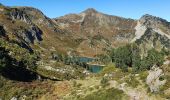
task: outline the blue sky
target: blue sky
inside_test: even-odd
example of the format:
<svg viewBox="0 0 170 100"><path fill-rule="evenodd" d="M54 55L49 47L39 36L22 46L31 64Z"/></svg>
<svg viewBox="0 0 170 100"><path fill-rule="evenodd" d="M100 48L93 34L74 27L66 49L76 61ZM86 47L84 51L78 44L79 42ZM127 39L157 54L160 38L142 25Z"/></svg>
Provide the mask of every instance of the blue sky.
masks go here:
<svg viewBox="0 0 170 100"><path fill-rule="evenodd" d="M88 8L94 8L99 11L107 14L120 16L128 18L139 19L142 15L147 14L155 15L156 16L161 17L169 21L170 21L170 0L0 0L0 4L1 3L8 6L29 6L34 7L39 9L46 15L51 18L53 18L65 15L65 14L74 13L79 13L82 11L83 11Z"/></svg>

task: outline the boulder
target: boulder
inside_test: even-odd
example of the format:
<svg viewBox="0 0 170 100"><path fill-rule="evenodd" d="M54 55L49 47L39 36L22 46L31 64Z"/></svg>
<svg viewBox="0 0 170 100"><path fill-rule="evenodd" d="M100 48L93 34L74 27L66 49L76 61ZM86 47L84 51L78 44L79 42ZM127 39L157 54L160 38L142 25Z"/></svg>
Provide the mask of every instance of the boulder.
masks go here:
<svg viewBox="0 0 170 100"><path fill-rule="evenodd" d="M147 77L146 82L149 87L151 92L158 92L160 87L161 86L165 84L166 80L159 80L161 76L165 75L164 74L162 70L163 69L158 68L160 67L155 66L154 65L150 71L149 70L149 75Z"/></svg>

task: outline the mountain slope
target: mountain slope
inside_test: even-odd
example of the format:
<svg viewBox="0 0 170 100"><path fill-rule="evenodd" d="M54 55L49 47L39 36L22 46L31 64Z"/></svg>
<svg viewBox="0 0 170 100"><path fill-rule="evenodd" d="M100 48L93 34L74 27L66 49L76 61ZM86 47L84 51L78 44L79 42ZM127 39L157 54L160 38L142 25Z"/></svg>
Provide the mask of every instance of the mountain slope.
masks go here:
<svg viewBox="0 0 170 100"><path fill-rule="evenodd" d="M6 36L9 40L13 40L18 42L18 44L20 44L25 45L22 47L30 48L28 49L33 50L36 44L40 49L42 48L51 49L51 47L53 47L57 50L59 51L66 52L67 51L67 47L70 48L76 44L74 41L70 40L71 37L67 32L56 25L54 21L49 18L45 16L42 12L37 9L29 7L8 7L1 5L0 8L0 25L3 26L3 27L6 32ZM58 43L56 45L54 42L54 41ZM70 36L70 38L68 38L69 36Z"/></svg>
<svg viewBox="0 0 170 100"><path fill-rule="evenodd" d="M79 14L71 14L55 19L58 25L71 32L76 36L80 38L77 38L83 40L78 47L77 50L80 54L85 55L95 55L102 52L106 49L106 50L110 48L108 47L116 47L122 45L120 44L125 44L130 40L131 40L135 32L134 28L136 24L136 21L131 19L127 19L120 17L109 15L104 14L99 12L92 8L90 8L86 10Z"/></svg>
<svg viewBox="0 0 170 100"><path fill-rule="evenodd" d="M19 59L19 61L15 62L20 64L15 64L19 66L28 62L25 61L30 60L31 60L31 56L30 59L29 59L29 55L32 56L33 54L37 54L38 58L34 63L30 63L36 68L36 73L37 73L44 76L48 78L55 78L50 74L52 73L51 69L49 73L48 69L44 69L47 67L56 67L56 63L49 62L53 59L51 57L54 52L61 55L65 55L71 50L76 47L77 43L74 39L73 35L65 30L60 28L61 27L57 26L53 20L47 17L40 11L34 8L28 7L9 7L1 5L0 6L0 36L2 43L1 47L2 46L6 43L7 43L4 48L4 49L8 51L7 55L9 56L13 56L14 54L14 59L20 58ZM77 77L75 75L71 75L77 73L80 68L73 68L73 66L65 66L65 64L61 63L58 64L57 68L58 67L62 67L59 69L67 69L70 71L75 70L77 70L72 73L68 73L67 76L73 77ZM57 76L55 79L59 79L60 80L65 79L66 74L61 72L56 72L52 75ZM10 72L10 75L16 74L14 73L17 71L12 71L14 72ZM42 64L43 64L43 68L40 68ZM28 55L28 57L24 55L24 54ZM27 68L24 66L20 66L25 68ZM21 70L17 73L22 72ZM38 61L40 61L40 65L39 63Z"/></svg>
<svg viewBox="0 0 170 100"><path fill-rule="evenodd" d="M154 16L148 15L144 15L138 20L128 19L116 16L109 15L99 12L92 8L87 9L79 14L69 14L55 19L51 19L45 16L42 12L37 9L29 7L8 7L1 5L0 10L1 14L0 15L1 19L0 20L0 24L6 32L6 38L11 39L16 41L23 47L27 48L32 51L34 48L42 50L47 50L54 49L58 51L66 54L70 51L75 51L78 55L85 56L93 56L104 53L112 48L121 46L126 44L135 42L139 44L142 49L145 48L146 50L151 48L155 48L160 49L164 47L169 49L170 35L170 23L163 19Z"/></svg>
<svg viewBox="0 0 170 100"><path fill-rule="evenodd" d="M147 14L143 16L138 20L137 25L135 28L136 29L135 36L132 40L131 42L135 42L140 46L141 50L143 53L144 54L148 53L147 52L147 50L154 48L160 51L163 48L170 49L170 22L167 21L158 17L157 17L150 15Z"/></svg>
<svg viewBox="0 0 170 100"><path fill-rule="evenodd" d="M102 50L108 50L110 46L111 47L116 47L130 43L136 42L140 45L143 50L143 48L147 50L147 49L156 48L160 50L160 49L164 47L168 49L169 49L170 37L170 27L170 23L163 19L150 15L147 14L143 16L138 20L128 19L120 17L104 14L99 12L94 9L91 8L86 10L79 14L71 14L60 17L55 19L58 25L68 30L74 34L74 35L78 36L83 40L78 47L77 50L81 54L90 55L94 55L99 54L104 51ZM143 44L146 47L142 47Z"/></svg>

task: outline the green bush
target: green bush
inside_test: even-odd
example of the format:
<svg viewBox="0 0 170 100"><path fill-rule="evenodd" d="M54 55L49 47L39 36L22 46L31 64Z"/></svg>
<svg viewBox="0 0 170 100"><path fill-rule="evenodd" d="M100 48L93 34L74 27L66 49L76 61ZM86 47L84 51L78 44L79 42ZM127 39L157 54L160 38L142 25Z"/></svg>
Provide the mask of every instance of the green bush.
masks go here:
<svg viewBox="0 0 170 100"><path fill-rule="evenodd" d="M126 46L120 47L114 50L114 59L116 66L124 70L125 71L127 71L128 66L131 66L132 62L132 54L130 45L128 45Z"/></svg>
<svg viewBox="0 0 170 100"><path fill-rule="evenodd" d="M103 68L103 69L99 74L103 76L106 74L111 73L116 71L115 65L113 64L108 64L108 65Z"/></svg>

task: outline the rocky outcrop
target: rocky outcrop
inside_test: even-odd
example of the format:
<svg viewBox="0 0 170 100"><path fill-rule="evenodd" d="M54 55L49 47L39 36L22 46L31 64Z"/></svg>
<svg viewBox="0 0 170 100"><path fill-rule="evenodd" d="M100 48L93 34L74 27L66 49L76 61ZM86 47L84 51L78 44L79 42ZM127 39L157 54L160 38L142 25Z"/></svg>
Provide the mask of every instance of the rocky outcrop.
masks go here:
<svg viewBox="0 0 170 100"><path fill-rule="evenodd" d="M146 52L143 53L146 53L148 51L146 50L149 50L153 48L154 48L160 51L162 48L166 48L169 49L170 47L170 39L164 35L159 34L159 33L154 31L153 29L149 28L147 28L143 35L139 38L141 39L137 39L135 42L140 46L141 50L142 50L146 51Z"/></svg>
<svg viewBox="0 0 170 100"><path fill-rule="evenodd" d="M2 6L4 7L0 7L3 9L1 15L2 16L7 16L5 17L9 19L5 19L2 21L0 21L1 24L3 25L2 28L0 27L2 32L0 33L4 35L4 30L1 29L4 27L6 27L6 30L8 34L6 35L13 35L13 36L15 35L18 41L22 41L24 45L25 44L33 44L34 42L38 42L42 41L42 36L43 32L42 29L40 29L37 23L35 23L32 17L33 16L39 16L38 15L38 11L35 12L37 13L34 13L30 14L32 13L27 14L29 13L25 10L23 10L30 7L11 7L12 8L8 7ZM32 8L29 9L33 12L35 11L30 9ZM32 14L36 14L34 15ZM32 15L31 17L30 15L31 15Z"/></svg>
<svg viewBox="0 0 170 100"><path fill-rule="evenodd" d="M163 36L165 36L169 38L170 40L170 22L167 21L161 18L150 15L147 14L147 15L142 16L139 20L139 21L141 25L146 27L147 28L153 29L153 30Z"/></svg>
<svg viewBox="0 0 170 100"><path fill-rule="evenodd" d="M165 84L166 82L166 80L160 80L160 77L165 74L163 73L162 69L158 68L160 67L155 66L154 65L150 71L149 70L149 75L147 77L146 82L149 87L151 92L158 92L160 87L161 86Z"/></svg>
<svg viewBox="0 0 170 100"><path fill-rule="evenodd" d="M34 47L39 47L35 49L43 48L50 49L52 45L56 50L64 52L64 53L67 52L68 48L71 48L76 46L76 43L73 37L75 36L69 34L71 34L72 33L58 26L54 20L49 18L46 16L39 10L35 8L29 7L12 7L0 5L0 26L4 26L2 27L5 29L5 33L9 41L10 41L14 42L20 46L28 49L32 51L34 50ZM43 41L43 42L40 41L44 40Z"/></svg>
<svg viewBox="0 0 170 100"><path fill-rule="evenodd" d="M29 18L32 22L33 23L37 25L49 27L55 27L56 26L54 22L49 18L46 16L39 10L35 8L29 7L15 7L18 9L22 11L28 16L29 16Z"/></svg>
<svg viewBox="0 0 170 100"><path fill-rule="evenodd" d="M137 25L135 28L136 32L135 33L135 37L130 41L132 42L136 42L140 47L142 52L144 53L148 52L146 51L152 48L156 48L154 49L161 50L162 48L166 48L169 49L170 47L170 23L165 20L158 17L157 17L150 15L147 15L149 14L143 16L138 20Z"/></svg>
<svg viewBox="0 0 170 100"><path fill-rule="evenodd" d="M157 17L147 14L143 16L142 16L139 21L140 21L141 24L146 26L148 28L158 29L162 27L162 28L165 27L167 28L167 34L170 34L170 28L169 30L170 26L170 22L167 21L161 18Z"/></svg>
<svg viewBox="0 0 170 100"><path fill-rule="evenodd" d="M27 23L31 23L31 21L25 12L19 9L15 8L11 8L10 16L12 17L12 20L19 20L23 21Z"/></svg>
<svg viewBox="0 0 170 100"><path fill-rule="evenodd" d="M36 26L33 25L31 26L27 29L22 30L21 28L21 30L17 30L17 33L20 38L25 40L28 44L34 44L34 42L38 42L42 41L42 31Z"/></svg>

